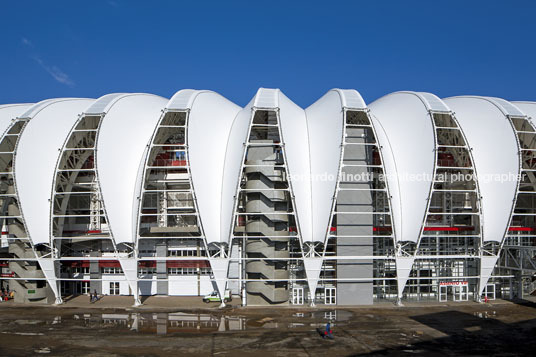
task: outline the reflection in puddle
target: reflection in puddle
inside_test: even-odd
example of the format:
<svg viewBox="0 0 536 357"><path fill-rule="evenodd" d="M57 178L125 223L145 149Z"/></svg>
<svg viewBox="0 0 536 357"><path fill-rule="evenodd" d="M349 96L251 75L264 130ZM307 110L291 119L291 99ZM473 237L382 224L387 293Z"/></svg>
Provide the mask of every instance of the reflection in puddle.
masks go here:
<svg viewBox="0 0 536 357"><path fill-rule="evenodd" d="M317 327L326 322L344 321L352 318L352 313L348 311L327 311L301 312L292 315L292 320L304 320L302 321L282 322L270 317L259 319L250 318L242 316L221 316L209 314L175 312L177 313L121 313L99 314L77 314L69 316L57 316L51 321L47 322L52 325L63 324L74 325L78 327L97 328L104 329L108 328L162 335L181 332L185 333L237 331L260 328L284 328Z"/></svg>
<svg viewBox="0 0 536 357"><path fill-rule="evenodd" d="M492 317L496 317L496 311L490 311L492 312L485 311L483 312L475 312L474 311L473 316L479 317L477 318L487 319Z"/></svg>

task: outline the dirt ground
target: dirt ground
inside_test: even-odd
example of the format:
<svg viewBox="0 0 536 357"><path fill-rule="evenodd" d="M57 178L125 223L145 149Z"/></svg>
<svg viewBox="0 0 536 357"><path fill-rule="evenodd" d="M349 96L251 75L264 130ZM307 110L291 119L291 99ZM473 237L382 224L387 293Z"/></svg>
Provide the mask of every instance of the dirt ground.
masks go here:
<svg viewBox="0 0 536 357"><path fill-rule="evenodd" d="M162 356L166 355L263 356L315 356L400 355L443 356L447 355L498 356L536 355L536 304L528 301L520 302L493 301L485 304L466 302L462 303L413 305L403 307L387 306L333 309L324 307L298 309L292 308L218 308L210 305L205 308L174 308L165 305L158 307L153 306L112 308L105 305L77 306L73 303L60 306L30 306L0 303L0 356L21 356L45 354L63 356ZM327 321L332 321L334 340L322 339L317 329L324 329Z"/></svg>

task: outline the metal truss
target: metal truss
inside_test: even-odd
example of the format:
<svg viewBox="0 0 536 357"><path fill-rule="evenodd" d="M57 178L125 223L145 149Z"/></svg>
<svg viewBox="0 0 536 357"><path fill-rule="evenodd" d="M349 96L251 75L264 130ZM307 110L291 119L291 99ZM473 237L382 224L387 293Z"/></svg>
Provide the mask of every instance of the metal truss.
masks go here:
<svg viewBox="0 0 536 357"><path fill-rule="evenodd" d="M99 114L81 114L73 126L62 147L56 166L56 172L52 187L50 232L53 262L58 281L67 281L71 279L61 278L59 266L61 261L82 260L91 260L102 261L117 260L123 266L124 253L120 254L115 241L111 235L111 230L102 196L98 175L97 162L97 147L100 128L106 113ZM113 250L106 255L91 259L86 254L82 255L77 251L83 248L87 251L92 250L96 241L108 242ZM72 227L83 226L81 230L66 232L66 227ZM139 302L137 288L131 286L136 302ZM56 296L57 304L62 302L61 293ZM127 278L124 267L123 274L129 285L133 283ZM90 279L90 281L100 281L100 279ZM131 248L127 256L132 254Z"/></svg>
<svg viewBox="0 0 536 357"><path fill-rule="evenodd" d="M506 115L514 131L519 150L518 155L520 176L517 183L515 200L512 207L508 229L499 247L494 246L494 254L499 261L498 266L512 271L518 271L522 274L532 275L536 273L536 236L534 232L536 225L536 212L532 206L536 195L536 176L534 172L536 168L536 129L531 120L526 116ZM531 207L523 206L525 201L530 199Z"/></svg>
<svg viewBox="0 0 536 357"><path fill-rule="evenodd" d="M17 149L20 137L31 118L16 118L5 131L0 142L0 165L1 175L5 175L5 192L0 192L0 200L2 203L2 216L0 217L2 232L8 232L6 237L1 237L0 240L6 240L9 247L9 252L17 258L2 258L2 260L13 262L8 265L14 276L7 278L21 282L25 281L26 284L32 281L46 280L57 297L57 289L50 270L44 265L43 260L50 256L51 252L49 244L45 244L39 249L36 248L29 236L26 223L19 204L19 199L14 168L16 159ZM31 271L19 263L22 262L33 262L35 270ZM40 278L39 267L41 266L44 278ZM25 257L29 252L32 257ZM15 278L16 274L20 278Z"/></svg>
<svg viewBox="0 0 536 357"><path fill-rule="evenodd" d="M369 109L358 109L344 107L343 112L343 128L339 161L339 166L335 192L333 197L329 223L325 235L325 243L322 248L321 256L323 260L322 271L326 275L326 261L363 260L392 260L403 252L402 245L396 243L395 236L395 229L391 212L391 197L387 180L380 181L378 177L385 177L383 149L378 143L376 130L371 120ZM330 255L327 249L329 243L336 242L339 237L343 238L355 238L390 239L392 247L379 251L372 256L344 256ZM390 234L365 236L351 236L341 235L336 231L332 234L332 228L338 215L372 215L373 227L390 230ZM337 212L337 201L339 194L354 191L369 191L373 199L371 212ZM373 181L364 183L369 184L369 188L350 188L343 179L343 174L346 167L364 168L367 173L372 173ZM360 146L368 149L365 158L367 164L354 164L346 162L345 153L350 146ZM363 129L368 134L362 142L351 142L355 137L350 133L350 129ZM349 280L337 277L331 278L320 278L318 280L327 283ZM380 163L375 162L371 152L377 152ZM365 280L369 281L377 281L382 280L380 276ZM350 279L355 282L360 279Z"/></svg>
<svg viewBox="0 0 536 357"><path fill-rule="evenodd" d="M207 261L212 262L211 258L226 257L227 253L225 246L219 245L210 250L205 235L192 179L188 143L189 109L179 110L165 109L162 114L150 140L144 161L141 192L138 199L137 236L135 248L137 262L142 261ZM186 239L198 239L202 244L202 251L206 252L206 257L163 257L157 256L148 258L140 256L140 244L144 241L181 240ZM213 268L210 275L212 282L217 283ZM167 281L167 279L157 279L157 281Z"/></svg>
<svg viewBox="0 0 536 357"><path fill-rule="evenodd" d="M268 262L277 261L287 262L287 270L291 277L285 280L289 283L286 290L291 291L295 283L300 280L293 276L296 266L304 257L304 245L301 238L299 220L294 208L296 207L291 180L288 176L289 171L283 136L281 128L279 108L270 108L252 107L246 140L243 152L240 170L240 178L237 184L233 213L231 233L231 246L238 245L240 253L245 256L238 258L234 257L230 258L230 262L239 262L239 271L246 272L248 263L260 260L256 258L248 258L246 245L250 239L288 239L288 246L292 245L292 240L297 239L299 247L298 257L279 258L267 256L261 259ZM246 207L241 207L245 196L254 193L263 194L267 192L281 192L291 202L286 211L262 211L248 212ZM283 178L288 186L283 189L247 189L247 171L270 169L282 169ZM264 234L252 236L247 233L247 225L252 217L264 217L271 222L283 216L287 217L287 235L276 235ZM276 158L273 164L248 164L248 153L254 147L272 147ZM248 279L240 278L239 282L245 304L247 291L263 294L265 288L258 284L253 287L245 286ZM256 138L252 136L255 130L274 128L277 136L271 137L267 134L266 142L255 142ZM266 277L252 282L257 282L261 284L272 283L279 280L270 277ZM257 113L266 113L267 123L256 122ZM296 234L290 232L290 217L294 219ZM244 227L243 235L238 234L237 227Z"/></svg>
<svg viewBox="0 0 536 357"><path fill-rule="evenodd" d="M450 259L454 265L459 260L480 258L483 244L481 221L481 202L480 191L474 173L474 162L471 151L466 138L453 112L449 111L427 109L434 131L434 160L433 177L427 202L426 212L417 242L410 254L412 262L416 259L430 258L433 251L444 259ZM458 187L447 181L451 175L471 173L472 180ZM470 231L478 231L474 234L444 234L430 233L436 230L455 228L460 229L465 227ZM456 207L456 196L461 196L464 203L461 207ZM431 242L438 246L434 249L429 246ZM406 277L416 281L417 276L410 276ZM445 176L447 180L439 180L440 176ZM460 222L464 218L470 222ZM447 250L446 255L439 255L443 253ZM412 267L410 271L415 273Z"/></svg>

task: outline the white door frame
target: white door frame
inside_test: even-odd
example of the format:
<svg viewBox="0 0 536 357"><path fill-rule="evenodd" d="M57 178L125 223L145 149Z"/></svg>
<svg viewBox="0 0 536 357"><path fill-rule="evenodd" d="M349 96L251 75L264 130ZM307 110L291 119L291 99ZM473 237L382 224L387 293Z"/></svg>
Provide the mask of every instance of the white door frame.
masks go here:
<svg viewBox="0 0 536 357"><path fill-rule="evenodd" d="M335 305L336 303L336 288L334 287L328 287L324 288L324 303L327 305Z"/></svg>
<svg viewBox="0 0 536 357"><path fill-rule="evenodd" d="M468 285L460 285L458 286L453 286L453 300L457 302L462 301L468 301Z"/></svg>
<svg viewBox="0 0 536 357"><path fill-rule="evenodd" d="M299 287L297 288L293 288L292 303L295 305L303 305L304 303L304 289L303 287Z"/></svg>
<svg viewBox="0 0 536 357"><path fill-rule="evenodd" d="M493 284L487 284L484 289L483 294L483 296L488 298L488 300L495 300L496 298L496 285L492 283Z"/></svg>
<svg viewBox="0 0 536 357"><path fill-rule="evenodd" d="M468 301L469 291L469 286L467 285L462 285L461 288L461 301Z"/></svg>
<svg viewBox="0 0 536 357"><path fill-rule="evenodd" d="M109 284L109 295L120 295L120 283L115 281L110 281Z"/></svg>
<svg viewBox="0 0 536 357"><path fill-rule="evenodd" d="M442 302L446 302L448 299L448 286L442 285L440 285L439 288L439 301Z"/></svg>

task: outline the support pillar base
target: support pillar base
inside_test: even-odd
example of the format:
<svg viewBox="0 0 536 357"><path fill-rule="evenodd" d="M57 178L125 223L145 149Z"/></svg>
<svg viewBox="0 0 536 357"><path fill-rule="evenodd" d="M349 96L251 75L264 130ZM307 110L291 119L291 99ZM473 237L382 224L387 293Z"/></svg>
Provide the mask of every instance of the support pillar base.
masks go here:
<svg viewBox="0 0 536 357"><path fill-rule="evenodd" d="M134 300L134 304L131 306L135 307L138 307L142 305L143 305L139 297L136 297Z"/></svg>

